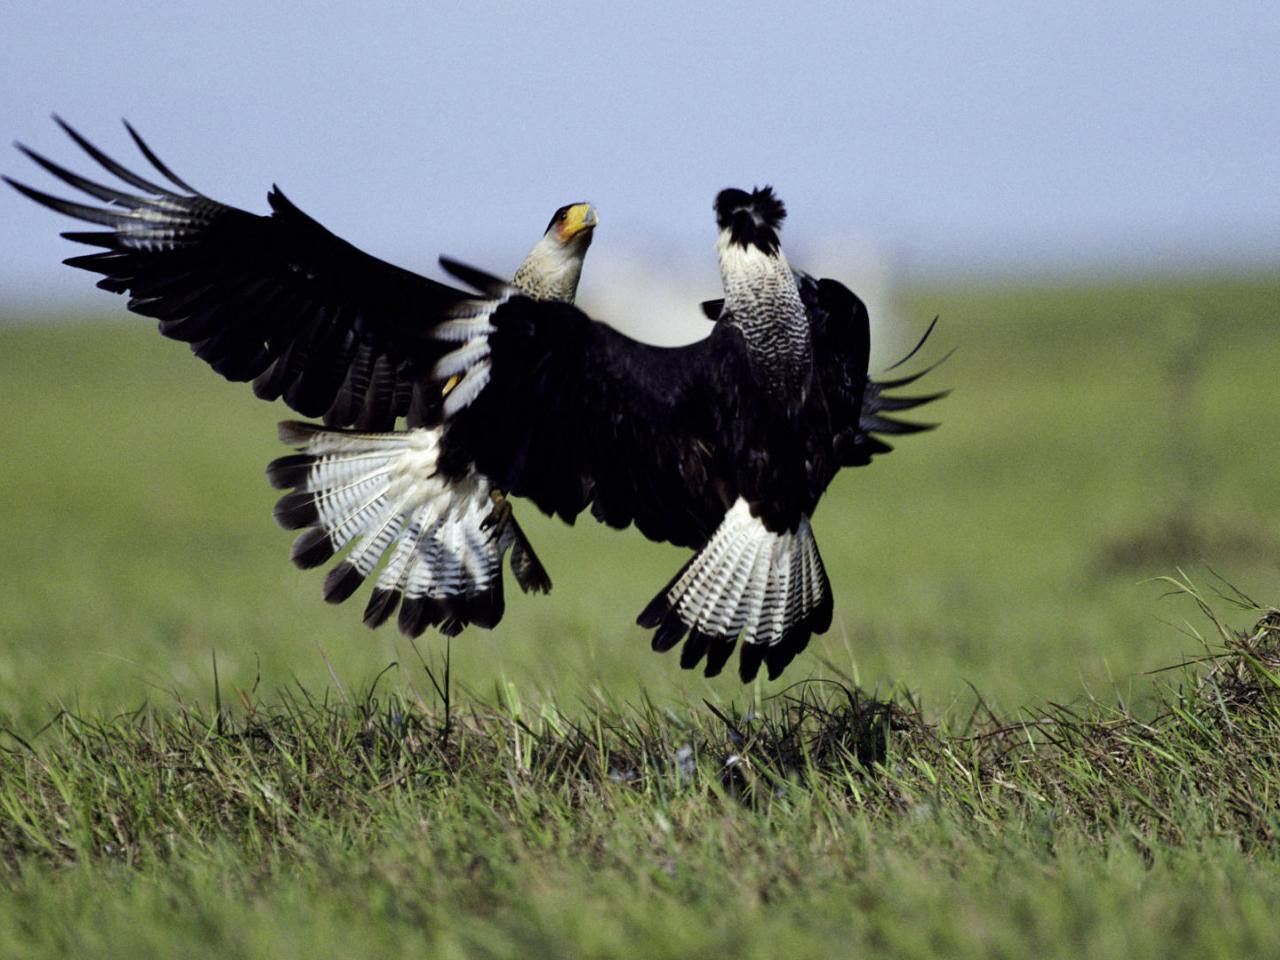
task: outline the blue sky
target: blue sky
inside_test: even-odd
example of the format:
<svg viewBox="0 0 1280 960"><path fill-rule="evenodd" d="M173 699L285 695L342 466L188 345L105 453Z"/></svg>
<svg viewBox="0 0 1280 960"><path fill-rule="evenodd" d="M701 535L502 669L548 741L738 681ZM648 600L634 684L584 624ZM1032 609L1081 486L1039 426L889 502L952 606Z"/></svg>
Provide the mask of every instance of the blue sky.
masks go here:
<svg viewBox="0 0 1280 960"><path fill-rule="evenodd" d="M1097 269L1167 270L1280 265L1280 14L1275 4L1091 3L918 4L588 3L551 4L297 3L247 5L77 2L9 5L0 49L0 131L64 162L89 165L47 118L55 110L121 159L133 155L118 119L128 117L175 170L211 196L259 211L272 181L333 230L374 253L427 271L441 251L504 269L514 265L560 203L587 198L601 207L603 222L592 257L702 264L714 282L712 198L722 186L774 183L792 211L784 239L792 250L828 249L843 242L872 245L905 276L1076 272ZM55 236L63 220L6 191L0 198L0 301L84 298L88 278L55 265L74 250ZM0 170L41 186L50 182L9 149Z"/></svg>

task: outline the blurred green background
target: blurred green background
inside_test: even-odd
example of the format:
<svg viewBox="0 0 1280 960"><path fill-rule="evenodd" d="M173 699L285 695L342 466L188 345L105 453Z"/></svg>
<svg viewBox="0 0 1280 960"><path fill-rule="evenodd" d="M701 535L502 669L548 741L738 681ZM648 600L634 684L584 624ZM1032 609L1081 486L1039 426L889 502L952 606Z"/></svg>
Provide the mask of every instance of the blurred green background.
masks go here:
<svg viewBox="0 0 1280 960"><path fill-rule="evenodd" d="M892 337L907 342L937 313L943 319L921 361L958 351L919 387L955 391L925 412L943 424L937 432L904 439L893 454L836 479L814 523L836 596L836 621L766 694L796 680L843 671L868 688L909 688L936 712L968 711L977 691L995 708L1095 695L1143 698L1149 671L1201 653L1182 618L1195 616L1148 579L1184 568L1199 583L1212 581L1205 564L1262 602L1280 601L1280 338L1280 278L1265 275L981 288L948 286L903 291L895 313L913 320ZM211 702L215 652L225 697L257 685L261 694L298 682L317 694L333 687L325 657L345 688L364 688L391 662L404 667L385 681L428 687L413 648L390 627L370 632L359 623L366 591L339 608L321 601L322 571L297 571L287 559L292 535L275 527L263 467L282 451L273 426L290 412L255 400L245 385L227 383L105 296L102 315L0 325L3 462L0 481L0 719L27 731L63 707L110 714L177 696ZM581 520L574 529L544 519L525 502L517 512L556 582L550 597L525 597L508 581L508 616L492 634L470 629L453 643L452 675L463 689L491 697L495 682L516 681L525 696L553 696L566 708L597 690L628 699L644 691L659 702L748 696L731 671L712 681L679 670L676 655L654 655L634 616L682 562L685 552ZM439 666L445 641L429 634L417 649Z"/></svg>

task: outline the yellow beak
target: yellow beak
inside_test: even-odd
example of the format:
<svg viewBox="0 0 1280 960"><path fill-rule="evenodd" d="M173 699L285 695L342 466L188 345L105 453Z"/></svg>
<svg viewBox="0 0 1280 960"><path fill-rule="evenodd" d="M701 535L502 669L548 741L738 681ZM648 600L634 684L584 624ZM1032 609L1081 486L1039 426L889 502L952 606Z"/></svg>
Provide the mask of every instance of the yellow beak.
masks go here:
<svg viewBox="0 0 1280 960"><path fill-rule="evenodd" d="M591 203L580 203L572 206L566 212L566 216L559 227L559 233L562 241L566 241L583 232L593 229L599 222L599 217L596 209Z"/></svg>

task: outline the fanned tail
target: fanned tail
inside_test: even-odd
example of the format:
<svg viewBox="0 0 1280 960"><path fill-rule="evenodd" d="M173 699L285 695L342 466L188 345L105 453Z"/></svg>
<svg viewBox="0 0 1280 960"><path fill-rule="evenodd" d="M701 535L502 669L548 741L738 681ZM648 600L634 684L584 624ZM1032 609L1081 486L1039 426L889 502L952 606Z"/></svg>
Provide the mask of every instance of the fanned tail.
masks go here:
<svg viewBox="0 0 1280 960"><path fill-rule="evenodd" d="M338 604L351 596L385 559L363 617L370 628L383 624L399 607L398 628L408 636L419 636L429 625L453 636L470 623L490 629L500 621L504 609L502 559L510 549L513 570L523 590L547 591L550 580L511 513L509 504L492 496L488 482L475 473L451 481L436 471L441 431L428 428L373 434L286 421L280 425L280 438L300 451L272 462L266 471L273 486L282 489L295 488L277 503L274 516L284 528L303 530L292 547L292 560L303 569L319 566L350 545L348 553L328 572L324 587L325 600Z"/></svg>
<svg viewBox="0 0 1280 960"><path fill-rule="evenodd" d="M752 516L746 500L737 500L711 538L639 615L638 624L655 630L651 646L658 651L670 650L687 635L681 658L681 667L692 669L705 659L705 676L719 675L741 635L742 643L738 672L744 683L754 678L763 662L772 680L806 647L813 633L822 634L831 624L833 602L830 585L807 517L802 517L794 532L771 533L760 519Z"/></svg>

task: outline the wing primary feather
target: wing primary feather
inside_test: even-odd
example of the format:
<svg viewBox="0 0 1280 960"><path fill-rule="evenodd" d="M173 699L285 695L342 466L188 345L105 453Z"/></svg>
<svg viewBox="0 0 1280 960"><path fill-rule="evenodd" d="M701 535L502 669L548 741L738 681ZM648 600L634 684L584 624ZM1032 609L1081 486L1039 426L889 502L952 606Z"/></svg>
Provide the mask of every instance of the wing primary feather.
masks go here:
<svg viewBox="0 0 1280 960"><path fill-rule="evenodd" d="M78 175L22 144L18 142L17 149L46 171L66 183L103 201L114 203L142 203L144 198L128 196L117 190Z"/></svg>
<svg viewBox="0 0 1280 960"><path fill-rule="evenodd" d="M129 170L106 154L86 139L59 116L54 113L53 118L75 143L100 165L123 181L149 193L170 196L175 196L171 190L147 180Z"/></svg>
<svg viewBox="0 0 1280 960"><path fill-rule="evenodd" d="M891 380L876 380L874 381L881 389L894 389L909 385L916 382L946 362L955 352L957 348L953 348L941 358L922 370L914 374ZM890 370L900 365L904 361L900 361L889 368Z"/></svg>
<svg viewBox="0 0 1280 960"><path fill-rule="evenodd" d="M886 396L882 394L878 396L869 404L877 411L881 410L894 412L912 409L947 397L951 393L950 389L932 393L933 394L909 396Z"/></svg>
<svg viewBox="0 0 1280 960"><path fill-rule="evenodd" d="M510 291L510 284L494 275L446 256L440 256L439 261L441 268L456 279L468 284L478 291L492 297L499 297Z"/></svg>
<svg viewBox="0 0 1280 960"><path fill-rule="evenodd" d="M936 314L930 324L915 346L904 356L885 370L887 372L897 368L908 362L924 345L935 328L938 322L939 318Z"/></svg>
<svg viewBox="0 0 1280 960"><path fill-rule="evenodd" d="M66 231L59 234L65 239L82 244L105 248L107 250L120 251L126 249L122 243L119 234L114 231ZM80 258L86 262L102 255L101 254L87 254ZM77 263L72 266L81 266Z"/></svg>
<svg viewBox="0 0 1280 960"><path fill-rule="evenodd" d="M123 124L138 148L153 166L172 183L180 189L184 190L195 196L203 196L200 192L178 177L153 151L127 120L122 120Z"/></svg>
<svg viewBox="0 0 1280 960"><path fill-rule="evenodd" d="M907 435L936 429L937 423L920 423L896 420L885 417L881 417L874 414L863 418L860 422L860 429L865 432L892 435Z"/></svg>
<svg viewBox="0 0 1280 960"><path fill-rule="evenodd" d="M13 188L35 202L55 211L74 218L106 226L119 227L121 219L137 219L129 212L106 210L52 196L5 176L1 178Z"/></svg>

